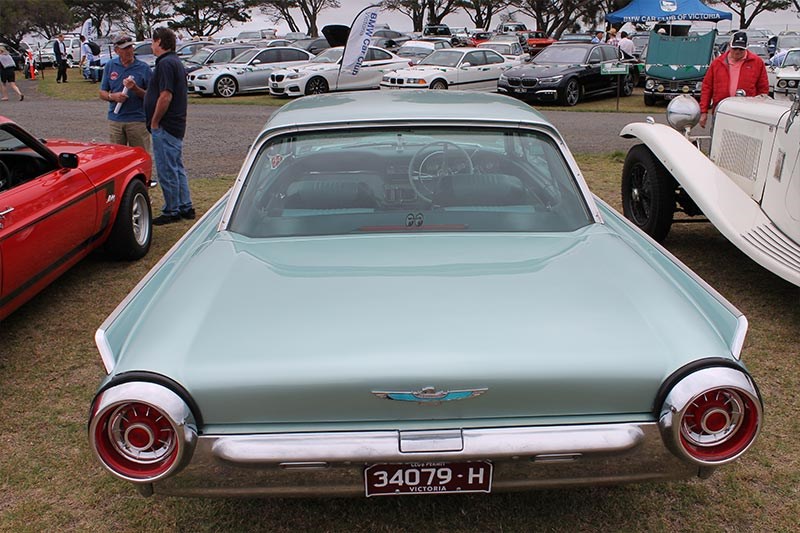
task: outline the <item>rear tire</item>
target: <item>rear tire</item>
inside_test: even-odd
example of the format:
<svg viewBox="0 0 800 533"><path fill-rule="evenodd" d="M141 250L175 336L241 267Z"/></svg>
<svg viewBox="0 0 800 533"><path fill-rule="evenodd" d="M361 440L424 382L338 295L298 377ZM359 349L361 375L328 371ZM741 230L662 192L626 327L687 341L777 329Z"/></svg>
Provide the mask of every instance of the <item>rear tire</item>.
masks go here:
<svg viewBox="0 0 800 533"><path fill-rule="evenodd" d="M662 242L670 231L675 209L675 196L676 182L647 146L640 144L630 149L626 157L623 169L621 190L624 216L634 224L657 241Z"/></svg>
<svg viewBox="0 0 800 533"><path fill-rule="evenodd" d="M134 179L128 185L122 197L113 227L105 245L105 250L111 257L121 260L136 260L147 254L151 245L152 229L152 216L150 200L145 185L139 179Z"/></svg>
<svg viewBox="0 0 800 533"><path fill-rule="evenodd" d="M632 75L628 73L622 81L621 94L625 97L631 96L633 94L635 83Z"/></svg>

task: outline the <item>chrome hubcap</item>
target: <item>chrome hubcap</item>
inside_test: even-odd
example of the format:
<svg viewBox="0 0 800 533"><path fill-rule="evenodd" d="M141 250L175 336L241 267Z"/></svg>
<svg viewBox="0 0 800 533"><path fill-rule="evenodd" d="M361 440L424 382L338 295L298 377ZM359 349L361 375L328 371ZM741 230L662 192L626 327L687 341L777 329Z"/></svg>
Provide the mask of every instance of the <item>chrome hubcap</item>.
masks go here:
<svg viewBox="0 0 800 533"><path fill-rule="evenodd" d="M150 216L146 200L143 194L139 193L134 198L131 213L131 218L133 235L136 242L139 246L145 245L149 239L150 227Z"/></svg>

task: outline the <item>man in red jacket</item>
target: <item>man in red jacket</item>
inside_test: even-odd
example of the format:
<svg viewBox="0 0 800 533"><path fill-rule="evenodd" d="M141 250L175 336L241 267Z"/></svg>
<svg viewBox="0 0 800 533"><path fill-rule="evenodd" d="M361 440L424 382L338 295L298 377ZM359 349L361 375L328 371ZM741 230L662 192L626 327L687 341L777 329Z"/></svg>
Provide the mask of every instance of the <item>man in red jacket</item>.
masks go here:
<svg viewBox="0 0 800 533"><path fill-rule="evenodd" d="M701 127L705 128L709 111L713 114L715 108L720 101L730 96L734 96L737 90L743 90L746 96L754 96L769 93L769 84L766 69L763 60L753 53L747 50L747 34L741 31L735 33L731 40L729 49L711 63L703 81L700 103L701 115L699 123Z"/></svg>

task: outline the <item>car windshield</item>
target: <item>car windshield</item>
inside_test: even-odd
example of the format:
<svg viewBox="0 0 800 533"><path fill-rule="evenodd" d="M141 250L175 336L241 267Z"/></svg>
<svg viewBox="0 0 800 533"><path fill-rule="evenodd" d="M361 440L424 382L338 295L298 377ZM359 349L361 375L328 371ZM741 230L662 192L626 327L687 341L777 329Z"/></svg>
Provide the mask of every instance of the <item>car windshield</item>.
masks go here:
<svg viewBox="0 0 800 533"><path fill-rule="evenodd" d="M789 52L788 52L784 58L782 65L784 67L800 67L800 50L794 50Z"/></svg>
<svg viewBox="0 0 800 533"><path fill-rule="evenodd" d="M443 26L428 26L424 28L423 35L437 35L450 36L451 34L449 27Z"/></svg>
<svg viewBox="0 0 800 533"><path fill-rule="evenodd" d="M254 48L245 51L241 53L234 58L229 62L239 64L244 64L248 63L251 59L261 51L262 49Z"/></svg>
<svg viewBox="0 0 800 533"><path fill-rule="evenodd" d="M213 53L213 49L202 48L198 51L188 59L189 62L198 64L202 65L209 57Z"/></svg>
<svg viewBox="0 0 800 533"><path fill-rule="evenodd" d="M418 46L401 46L396 53L397 55L402 57L419 56L423 56L427 55L432 52L431 48L422 47Z"/></svg>
<svg viewBox="0 0 800 533"><path fill-rule="evenodd" d="M508 55L512 53L510 44L498 43L481 43L478 48L487 48L495 51L501 54Z"/></svg>
<svg viewBox="0 0 800 533"><path fill-rule="evenodd" d="M5 151L14 151L25 147L27 146L23 143L16 137L7 131L0 128L0 152Z"/></svg>
<svg viewBox="0 0 800 533"><path fill-rule="evenodd" d="M534 57L534 63L569 64L581 64L585 63L587 54L589 48L581 46L549 46Z"/></svg>
<svg viewBox="0 0 800 533"><path fill-rule="evenodd" d="M517 129L466 127L443 127L394 126L390 128L342 130L283 135L271 139L260 148L235 205L229 230L253 238L430 231L453 232L570 232L592 222L574 176L553 139L544 133Z"/></svg>
<svg viewBox="0 0 800 533"><path fill-rule="evenodd" d="M335 49L328 49L313 58L310 62L315 63L336 63L341 59L343 52L343 48L337 48Z"/></svg>
<svg viewBox="0 0 800 533"><path fill-rule="evenodd" d="M779 37L777 46L781 49L784 49L800 47L800 35L785 35Z"/></svg>
<svg viewBox="0 0 800 533"><path fill-rule="evenodd" d="M464 54L458 50L439 50L432 53L419 63L421 65L442 66L447 67L456 67Z"/></svg>

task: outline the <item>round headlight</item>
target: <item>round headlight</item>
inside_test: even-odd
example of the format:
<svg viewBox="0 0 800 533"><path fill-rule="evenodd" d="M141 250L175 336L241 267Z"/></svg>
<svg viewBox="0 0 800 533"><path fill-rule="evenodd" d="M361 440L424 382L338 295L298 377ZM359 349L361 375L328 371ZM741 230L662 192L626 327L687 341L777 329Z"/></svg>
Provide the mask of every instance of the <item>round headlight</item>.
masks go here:
<svg viewBox="0 0 800 533"><path fill-rule="evenodd" d="M656 89L657 89L658 92L663 92L665 88L664 85L659 84Z"/></svg>
<svg viewBox="0 0 800 533"><path fill-rule="evenodd" d="M667 106L667 122L675 129L682 132L687 128L692 128L699 122L700 116L700 107L697 101L692 96L686 95L682 95L673 99Z"/></svg>
<svg viewBox="0 0 800 533"><path fill-rule="evenodd" d="M785 80L780 80L777 82L777 86L781 88L785 88L787 85L787 81Z"/></svg>
<svg viewBox="0 0 800 533"><path fill-rule="evenodd" d="M789 80L788 82L788 86L792 88L797 87L798 82L796 81L798 80Z"/></svg>
<svg viewBox="0 0 800 533"><path fill-rule="evenodd" d="M646 80L645 87L646 89L651 90L653 89L655 85L655 81L651 79L647 79L649 80Z"/></svg>

